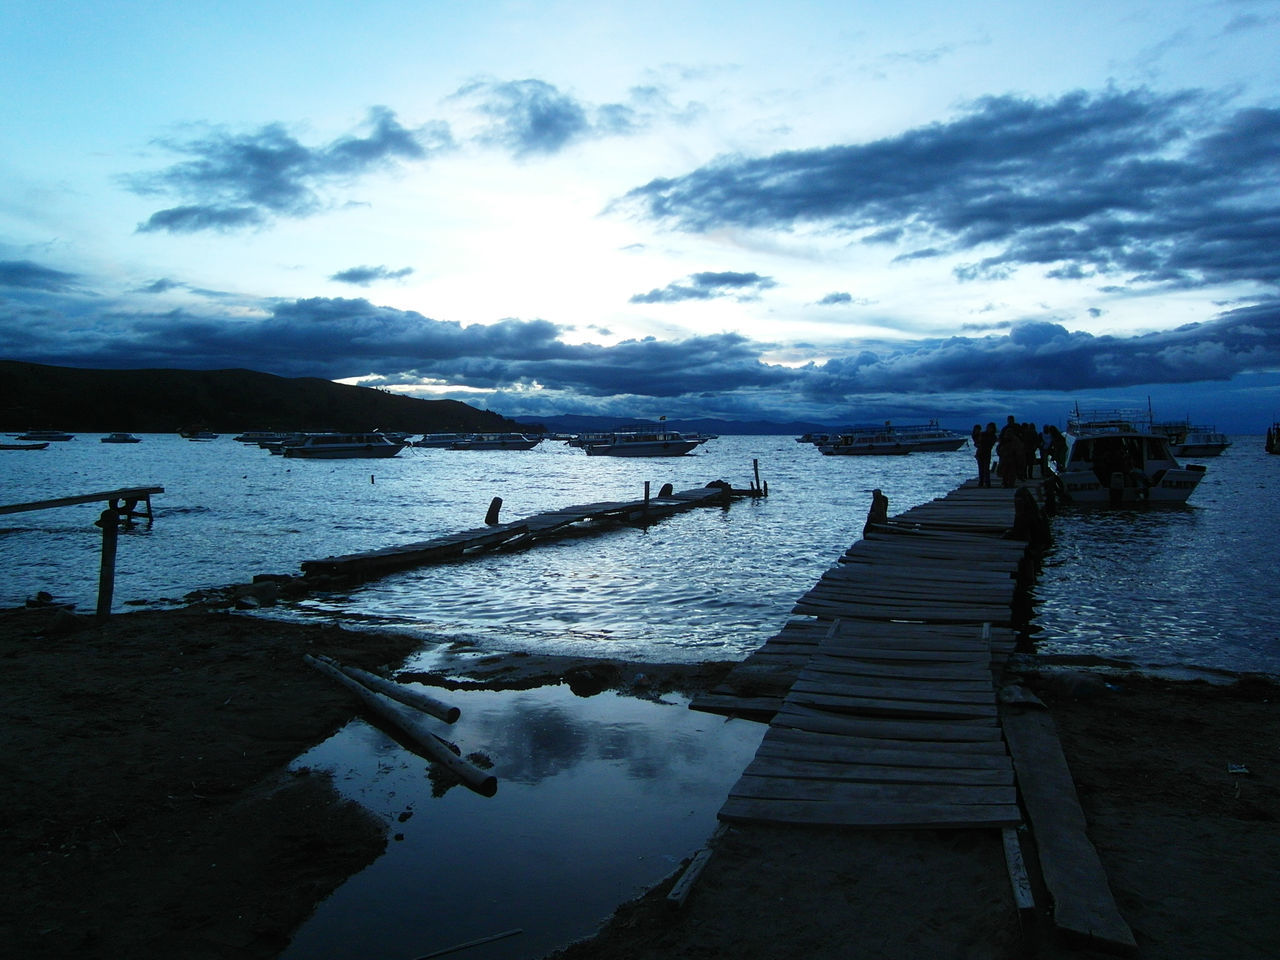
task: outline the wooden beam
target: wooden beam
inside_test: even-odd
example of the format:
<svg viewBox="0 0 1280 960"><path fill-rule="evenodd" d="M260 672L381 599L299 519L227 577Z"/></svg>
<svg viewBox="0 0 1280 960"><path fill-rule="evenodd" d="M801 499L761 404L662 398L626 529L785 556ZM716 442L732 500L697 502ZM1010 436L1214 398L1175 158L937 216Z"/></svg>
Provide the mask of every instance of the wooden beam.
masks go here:
<svg viewBox="0 0 1280 960"><path fill-rule="evenodd" d="M114 500L148 500L152 494L165 492L163 487L155 486L151 487L133 487L54 499L7 505L0 505L0 514L8 514L90 503L103 503Z"/></svg>

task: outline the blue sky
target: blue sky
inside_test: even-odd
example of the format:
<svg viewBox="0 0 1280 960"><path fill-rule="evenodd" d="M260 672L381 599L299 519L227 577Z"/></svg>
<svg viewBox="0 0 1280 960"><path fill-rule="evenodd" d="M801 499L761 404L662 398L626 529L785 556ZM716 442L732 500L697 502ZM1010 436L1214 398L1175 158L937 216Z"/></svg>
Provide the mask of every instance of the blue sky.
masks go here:
<svg viewBox="0 0 1280 960"><path fill-rule="evenodd" d="M955 425L1004 417L1063 422L1069 405L1152 403L1162 420L1187 416L1235 432L1260 432L1280 415L1280 10L1277 0L1198 2L775 3L337 2L8 2L0 10L0 84L6 92L0 148L0 357L69 366L251 369L364 383L423 397L451 397L510 415L569 413L853 422L936 417Z"/></svg>

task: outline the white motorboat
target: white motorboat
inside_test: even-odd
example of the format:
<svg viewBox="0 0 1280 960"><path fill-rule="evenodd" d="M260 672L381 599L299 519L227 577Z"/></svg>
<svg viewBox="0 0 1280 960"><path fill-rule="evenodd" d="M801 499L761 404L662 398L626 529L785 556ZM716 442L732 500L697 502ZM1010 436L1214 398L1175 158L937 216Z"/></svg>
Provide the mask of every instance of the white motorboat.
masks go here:
<svg viewBox="0 0 1280 960"><path fill-rule="evenodd" d="M284 457L310 459L389 458L397 455L407 444L377 432L365 433L303 433L295 440L286 441L280 449Z"/></svg>
<svg viewBox="0 0 1280 960"><path fill-rule="evenodd" d="M701 437L686 437L677 432L658 430L654 431L628 431L616 432L583 444L583 448L589 456L647 457L680 456L688 453L708 439Z"/></svg>
<svg viewBox="0 0 1280 960"><path fill-rule="evenodd" d="M1183 466L1174 455L1167 437L1153 430L1148 414L1131 411L1096 411L1083 413L1077 408L1068 419L1067 429L1068 449L1064 466L1053 482L1060 482L1062 493L1068 501L1078 503L1132 504L1142 502L1182 503L1186 501L1204 476L1206 467L1193 464Z"/></svg>
<svg viewBox="0 0 1280 960"><path fill-rule="evenodd" d="M530 450L537 446L543 439L539 436L530 437L526 435L517 433L502 433L500 434L474 434L455 441L449 445L449 449L456 450Z"/></svg>
<svg viewBox="0 0 1280 960"><path fill-rule="evenodd" d="M1176 457L1202 457L1217 456L1224 452L1231 444L1230 439L1224 434L1217 431L1215 426L1193 425L1190 420L1156 422L1152 424L1153 432L1163 435L1169 439L1171 448Z"/></svg>
<svg viewBox="0 0 1280 960"><path fill-rule="evenodd" d="M882 425L853 427L815 443L824 455L899 455L914 452L947 452L959 450L969 441L968 435L941 427L937 420L931 420L926 424L894 425L888 420Z"/></svg>
<svg viewBox="0 0 1280 960"><path fill-rule="evenodd" d="M114 432L100 438L100 442L105 443L129 444L141 442L141 438L130 433L118 432Z"/></svg>

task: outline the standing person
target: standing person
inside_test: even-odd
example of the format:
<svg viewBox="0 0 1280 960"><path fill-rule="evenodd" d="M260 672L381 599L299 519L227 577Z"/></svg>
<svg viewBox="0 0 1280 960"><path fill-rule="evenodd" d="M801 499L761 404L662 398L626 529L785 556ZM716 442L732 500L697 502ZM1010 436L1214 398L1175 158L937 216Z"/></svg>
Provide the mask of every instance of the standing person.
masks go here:
<svg viewBox="0 0 1280 960"><path fill-rule="evenodd" d="M1002 482L1002 487L1013 488L1021 477L1025 468L1025 458L1020 428L1014 416L1009 414L1006 424L999 433L996 450L999 461L998 469Z"/></svg>
<svg viewBox="0 0 1280 960"><path fill-rule="evenodd" d="M986 429L978 434L975 440L976 456L979 471L978 486L991 488L991 459L996 446L998 436L994 422L988 422Z"/></svg>
<svg viewBox="0 0 1280 960"><path fill-rule="evenodd" d="M1053 471L1051 465L1053 436L1049 424L1045 423L1040 433L1039 443L1041 466L1041 478L1047 478Z"/></svg>

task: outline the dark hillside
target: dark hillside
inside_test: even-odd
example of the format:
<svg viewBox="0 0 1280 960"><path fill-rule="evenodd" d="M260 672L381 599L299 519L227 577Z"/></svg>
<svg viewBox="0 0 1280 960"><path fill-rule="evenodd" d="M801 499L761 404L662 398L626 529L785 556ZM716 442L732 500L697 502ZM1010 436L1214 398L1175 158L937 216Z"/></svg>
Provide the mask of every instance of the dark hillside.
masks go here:
<svg viewBox="0 0 1280 960"><path fill-rule="evenodd" d="M123 370L78 369L0 360L0 431L17 432L38 427L84 432L128 431L138 433L169 432L194 427L229 433L247 430L317 430L362 431L377 429L415 433L458 431L494 432L521 428L508 418L451 400L425 400L395 395L371 388L348 386L317 378L286 378L243 369L204 371L165 369Z"/></svg>

